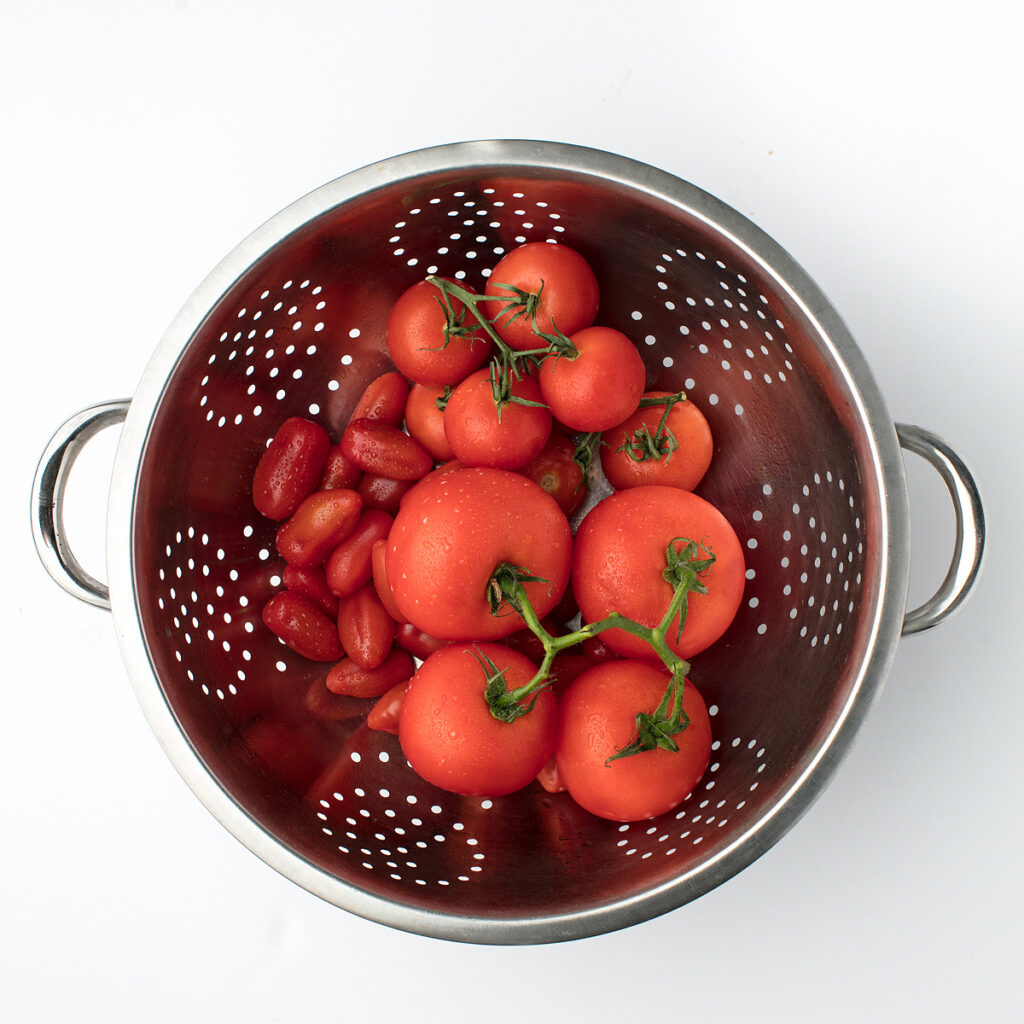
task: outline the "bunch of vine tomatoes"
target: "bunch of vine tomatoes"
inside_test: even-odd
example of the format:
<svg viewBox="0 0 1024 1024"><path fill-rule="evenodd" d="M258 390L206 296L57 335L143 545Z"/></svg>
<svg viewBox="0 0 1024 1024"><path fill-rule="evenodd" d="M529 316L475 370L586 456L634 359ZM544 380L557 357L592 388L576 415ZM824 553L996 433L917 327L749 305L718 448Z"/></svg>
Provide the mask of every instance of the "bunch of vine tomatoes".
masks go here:
<svg viewBox="0 0 1024 1024"><path fill-rule="evenodd" d="M708 708L688 677L689 661L724 634L741 604L745 575L742 546L722 512L694 492L710 465L713 447L707 419L684 394L648 388L645 364L631 338L599 322L600 290L594 270L579 252L561 243L527 243L507 253L492 269L482 294L457 280L431 276L412 285L394 302L385 332L392 369L369 383L339 438L311 419L292 417L282 424L255 468L252 499L261 514L277 522L276 547L285 564L280 588L261 611L264 624L301 657L330 664L323 682L329 694L365 701L367 726L395 733L411 767L427 782L458 794L497 797L535 784L570 796L594 815L617 821L644 820L674 808L691 792L707 768L712 743ZM599 467L611 491L598 501L589 491Z"/></svg>

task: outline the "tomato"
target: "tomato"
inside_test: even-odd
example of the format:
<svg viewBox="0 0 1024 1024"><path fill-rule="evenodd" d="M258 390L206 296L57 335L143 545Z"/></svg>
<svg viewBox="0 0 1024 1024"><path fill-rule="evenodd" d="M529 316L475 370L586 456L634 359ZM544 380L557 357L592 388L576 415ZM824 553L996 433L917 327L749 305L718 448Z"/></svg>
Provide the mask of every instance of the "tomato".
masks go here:
<svg viewBox="0 0 1024 1024"><path fill-rule="evenodd" d="M545 764L537 775L537 781L545 791L552 794L566 791L566 787L564 782L558 772L556 756L552 756Z"/></svg>
<svg viewBox="0 0 1024 1024"><path fill-rule="evenodd" d="M684 730L672 736L679 750L652 749L607 761L635 738L637 712L653 713L664 696L671 675L661 667L644 661L623 660L595 666L577 677L560 699L556 752L557 773L574 800L592 814L614 821L635 821L648 819L673 809L691 793L708 767L712 741L710 721L702 696L688 679L684 684L682 698L683 712L690 719Z"/></svg>
<svg viewBox="0 0 1024 1024"><path fill-rule="evenodd" d="M386 538L394 520L388 513L375 509L363 510L353 529L330 553L325 564L325 574L327 585L332 593L342 597L347 596L369 581L372 575L372 549L375 542Z"/></svg>
<svg viewBox="0 0 1024 1024"><path fill-rule="evenodd" d="M311 661L332 662L339 660L344 653L335 622L318 604L309 598L288 590L283 590L271 597L262 610L262 622L295 652Z"/></svg>
<svg viewBox="0 0 1024 1024"><path fill-rule="evenodd" d="M595 322L600 297L597 278L586 259L574 249L559 243L535 242L521 245L507 253L493 268L485 290L487 296L511 296L516 289L535 297L527 301L535 304L534 316L522 303L509 304L497 301L484 302L485 315L492 319L495 330L504 341L518 350L542 348L545 343L534 334L533 319L540 331L552 334L554 327L568 336Z"/></svg>
<svg viewBox="0 0 1024 1024"><path fill-rule="evenodd" d="M401 707L408 685L408 679L395 685L379 698L367 715L366 724L370 729L387 732L397 736L399 731L399 723Z"/></svg>
<svg viewBox="0 0 1024 1024"><path fill-rule="evenodd" d="M258 511L267 518L278 521L287 519L299 505L301 501L316 489L331 445L329 436L324 428L313 421L299 417L290 417L282 423L267 449L261 457L254 472L252 488L253 500Z"/></svg>
<svg viewBox="0 0 1024 1024"><path fill-rule="evenodd" d="M451 306L455 320L463 331L446 332L447 317L440 290L429 281L420 281L409 288L398 298L391 310L386 325L386 341L388 352L397 369L412 382L433 385L454 384L484 364L490 356L492 344L473 316L458 299L451 298ZM457 282L466 290L473 292L465 283Z"/></svg>
<svg viewBox="0 0 1024 1024"><path fill-rule="evenodd" d="M384 663L390 653L395 637L396 624L382 604L372 583L367 583L341 601L337 623L337 630L344 652L355 664L364 669L377 669Z"/></svg>
<svg viewBox="0 0 1024 1024"><path fill-rule="evenodd" d="M415 480L398 480L370 473L363 473L356 488L362 498L364 509L372 509L393 515L397 512L404 494L415 484Z"/></svg>
<svg viewBox="0 0 1024 1024"><path fill-rule="evenodd" d="M397 371L389 371L379 376L369 383L353 409L350 420L365 419L377 420L395 426L400 425L404 417L406 404L410 389L410 383Z"/></svg>
<svg viewBox="0 0 1024 1024"><path fill-rule="evenodd" d="M325 490L338 488L355 490L363 471L345 455L339 443L330 447L321 475L317 490Z"/></svg>
<svg viewBox="0 0 1024 1024"><path fill-rule="evenodd" d="M464 468L423 480L408 493L389 535L385 566L392 595L404 618L439 640L500 639L522 628L522 618L510 609L499 616L492 615L488 601L488 582L500 564L509 562L546 581L524 583L527 594L538 616L543 618L559 603L568 581L572 542L569 522L554 500L532 481L517 473L485 468Z"/></svg>
<svg viewBox="0 0 1024 1024"><path fill-rule="evenodd" d="M638 350L626 335L610 327L592 326L574 333L570 339L575 350L571 355L551 355L545 358L538 375L541 392L554 417L565 426L578 431L594 432L606 430L621 422L635 411L645 387L646 369Z"/></svg>
<svg viewBox="0 0 1024 1024"><path fill-rule="evenodd" d="M321 673L315 677L306 692L304 700L305 709L315 717L327 721L348 721L361 716L367 712L367 703L365 699L353 696L347 696L333 693L326 685L328 673Z"/></svg>
<svg viewBox="0 0 1024 1024"><path fill-rule="evenodd" d="M686 619L681 636L677 638L677 617L665 637L674 651L685 660L705 649L725 632L739 608L746 580L743 548L732 527L719 510L699 496L673 487L645 486L615 492L590 509L576 533L573 558L573 588L585 621L598 621L614 610L651 628L659 624L673 599L674 587L664 577L667 547L681 548L680 537L707 547L716 561L699 576L708 593L689 593ZM607 647L631 657L651 658L651 650L647 642L616 628L600 633Z"/></svg>
<svg viewBox="0 0 1024 1024"><path fill-rule="evenodd" d="M385 567L386 549L387 545L386 538L375 540L371 548L371 578L378 596L382 604L396 623L401 624L403 620L402 615L395 604L387 579Z"/></svg>
<svg viewBox="0 0 1024 1024"><path fill-rule="evenodd" d="M322 564L334 547L350 534L358 521L362 507L362 500L357 492L341 489L314 492L304 499L295 511L278 529L275 542L278 551L289 564L306 567Z"/></svg>
<svg viewBox="0 0 1024 1024"><path fill-rule="evenodd" d="M396 628L395 644L412 653L413 656L422 660L449 643L449 641L441 640L426 633L411 623L401 621Z"/></svg>
<svg viewBox="0 0 1024 1024"><path fill-rule="evenodd" d="M572 516L582 505L588 493L584 471L574 457L576 446L571 438L559 430L553 430L543 450L520 471L554 498L567 516Z"/></svg>
<svg viewBox="0 0 1024 1024"><path fill-rule="evenodd" d="M493 718L484 695L487 672L479 659L488 659L501 673L509 691L529 682L537 670L527 657L496 643L479 643L471 645L455 644L441 649L426 659L409 682L399 716L399 743L412 768L425 780L445 790L463 795L493 797L517 791L533 781L554 750L557 708L549 691L540 692L532 709L510 723Z"/></svg>
<svg viewBox="0 0 1024 1024"><path fill-rule="evenodd" d="M406 427L409 433L436 461L444 462L453 458L454 454L445 433L444 420L444 408L449 392L446 386L437 386L414 384L409 392L405 413Z"/></svg>
<svg viewBox="0 0 1024 1024"><path fill-rule="evenodd" d="M490 368L485 368L472 374L456 387L448 401L444 416L445 434L457 460L466 466L485 466L503 469L518 469L526 465L542 451L551 433L552 421L551 413L544 405L539 386L531 376L509 382L510 400L499 404L495 399Z"/></svg>
<svg viewBox="0 0 1024 1024"><path fill-rule="evenodd" d="M338 598L329 588L324 568L319 565L304 567L287 564L282 573L282 584L290 591L301 594L313 600L332 618L336 618L339 606Z"/></svg>
<svg viewBox="0 0 1024 1024"><path fill-rule="evenodd" d="M342 435L340 445L343 452L352 462L365 472L398 480L417 480L433 468L433 459L416 441L397 427L383 421L362 418L350 421Z"/></svg>
<svg viewBox="0 0 1024 1024"><path fill-rule="evenodd" d="M365 668L350 658L345 658L330 668L325 680L326 689L337 695L362 698L377 698L399 683L408 682L415 670L415 665L409 653L399 648L392 648L380 665L370 669Z"/></svg>
<svg viewBox="0 0 1024 1024"><path fill-rule="evenodd" d="M690 400L665 391L649 391L642 396L641 402L663 403L642 405L623 422L603 433L600 459L606 479L613 488L620 489L648 484L672 486L689 491L695 489L709 468L713 452L713 439L708 421L697 405ZM664 402L678 397L669 407Z"/></svg>

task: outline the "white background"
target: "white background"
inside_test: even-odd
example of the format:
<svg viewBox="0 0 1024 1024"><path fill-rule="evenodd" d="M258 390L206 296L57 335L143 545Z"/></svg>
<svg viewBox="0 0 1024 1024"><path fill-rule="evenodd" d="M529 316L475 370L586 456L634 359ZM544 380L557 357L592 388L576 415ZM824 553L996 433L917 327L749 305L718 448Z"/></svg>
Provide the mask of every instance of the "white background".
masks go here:
<svg viewBox="0 0 1024 1024"><path fill-rule="evenodd" d="M0 1013L12 1021L176 1021L609 1020L657 1012L692 1021L1022 1020L1024 701L1021 697L1019 548L1011 535L1022 505L1020 435L1023 263L1021 6L1015 2L539 3L152 2L4 3L0 7L0 320L2 327L3 536L7 538L2 604ZM127 681L109 615L67 597L39 567L29 533L29 488L36 461L59 422L88 403L131 395L163 330L200 280L245 235L298 196L359 165L429 144L491 137L541 138L595 146L648 162L701 185L752 218L789 250L834 301L872 366L893 417L937 431L959 449L976 473L987 501L990 545L980 587L962 611L939 629L902 641L883 695L832 785L788 837L746 871L690 906L624 932L561 945L510 949L466 946L400 934L328 906L277 875L225 833L179 779L150 732ZM954 536L949 503L936 476L908 455L914 525L912 602L925 599L944 574ZM103 507L117 431L107 431L82 456L69 497L69 530L87 566L103 577Z"/></svg>

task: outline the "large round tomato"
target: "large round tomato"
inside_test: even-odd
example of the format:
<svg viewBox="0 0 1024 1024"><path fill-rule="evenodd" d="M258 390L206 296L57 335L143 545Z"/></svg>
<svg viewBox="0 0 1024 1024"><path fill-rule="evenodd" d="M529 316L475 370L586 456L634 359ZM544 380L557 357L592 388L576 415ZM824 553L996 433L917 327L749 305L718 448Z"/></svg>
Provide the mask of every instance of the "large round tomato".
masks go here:
<svg viewBox="0 0 1024 1024"><path fill-rule="evenodd" d="M596 665L577 676L560 698L556 753L557 772L573 799L592 814L615 821L643 820L667 812L683 801L692 791L708 767L712 742L710 722L706 706L698 690L687 680L683 685L682 708L689 720L684 730L672 736L679 750L652 749L608 761L634 739L638 712L654 713L671 679L667 671L646 661L622 660Z"/></svg>
<svg viewBox="0 0 1024 1024"><path fill-rule="evenodd" d="M410 680L399 713L398 737L405 757L423 779L443 789L464 795L491 797L512 793L532 782L554 750L557 715L556 702L549 691L540 691L531 710L508 723L492 716L484 695L489 672L500 671L507 689L513 690L532 680L537 668L523 655L497 643L453 644L430 655Z"/></svg>
<svg viewBox="0 0 1024 1024"><path fill-rule="evenodd" d="M730 524L716 507L697 495L673 487L643 486L613 493L592 508L576 532L573 559L573 589L585 621L598 621L614 610L645 626L656 627L669 609L675 587L664 578L669 544L679 551L683 539L702 545L716 560L699 575L707 594L690 591L684 629L677 639L677 617L670 626L666 639L674 651L685 660L705 649L725 632L740 606L745 582L745 566L742 546ZM652 658L652 651L647 642L617 628L601 633L608 647L629 657Z"/></svg>
<svg viewBox="0 0 1024 1024"><path fill-rule="evenodd" d="M599 304L599 288L596 276L586 259L574 249L559 243L531 242L517 247L504 256L493 268L484 293L489 296L510 296L519 291L535 298L526 300L536 305L532 314L522 303L484 302L485 314L491 318L498 335L511 346L520 350L541 348L545 345L534 333L533 320L540 331L550 333L556 328L567 336L593 323Z"/></svg>
<svg viewBox="0 0 1024 1024"><path fill-rule="evenodd" d="M668 485L691 491L695 489L709 468L713 452L713 440L708 422L701 410L691 400L683 398L673 403L665 415L665 404L642 405L634 414L603 434L600 455L603 470L610 485L617 489L654 484ZM669 391L652 391L644 394L641 401L663 401L674 397Z"/></svg>
<svg viewBox="0 0 1024 1024"><path fill-rule="evenodd" d="M399 371L414 382L431 385L454 384L485 363L491 352L491 342L470 312L457 299L451 298L451 307L458 324L465 328L465 333L445 333L448 319L439 288L425 280L412 285L400 296L390 311L386 326L386 343L389 355Z"/></svg>
<svg viewBox="0 0 1024 1024"><path fill-rule="evenodd" d="M394 601L404 618L429 635L442 640L501 639L522 628L522 617L506 606L498 616L492 615L488 597L488 584L497 567L506 562L544 580L524 583L529 600L540 617L547 616L558 603L568 583L572 542L568 520L553 498L532 481L517 473L475 466L432 475L415 485L406 495L389 534L385 560L386 575Z"/></svg>

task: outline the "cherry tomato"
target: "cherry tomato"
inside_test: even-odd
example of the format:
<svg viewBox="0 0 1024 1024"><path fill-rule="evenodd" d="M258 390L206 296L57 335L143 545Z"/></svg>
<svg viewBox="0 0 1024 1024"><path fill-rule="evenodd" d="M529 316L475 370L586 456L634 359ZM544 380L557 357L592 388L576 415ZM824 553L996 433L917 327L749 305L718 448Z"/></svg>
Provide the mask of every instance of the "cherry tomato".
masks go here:
<svg viewBox="0 0 1024 1024"><path fill-rule="evenodd" d="M566 515L571 517L582 505L588 493L584 471L574 457L576 446L571 438L559 430L553 430L543 450L520 471L554 498Z"/></svg>
<svg viewBox="0 0 1024 1024"><path fill-rule="evenodd" d="M731 526L718 509L699 496L673 487L644 486L616 492L592 507L576 532L573 560L573 587L584 620L594 622L614 610L644 625L657 626L667 612L675 589L664 577L667 547L681 548L680 537L697 542L713 554L716 561L699 575L708 593L690 592L685 623L681 636L677 637L678 616L670 626L666 639L672 649L684 659L699 653L720 637L731 623L741 603L745 580L744 549ZM647 642L616 628L600 633L607 647L630 657L651 658L651 650Z"/></svg>
<svg viewBox="0 0 1024 1024"><path fill-rule="evenodd" d="M679 750L650 749L608 762L613 755L634 740L637 712L653 713L664 696L670 676L662 667L643 661L623 660L595 666L579 675L560 698L556 756L558 774L574 800L591 813L612 821L635 821L648 819L673 809L691 793L708 767L712 741L710 720L702 697L690 681L685 681L682 696L683 711L690 720L683 731L672 736Z"/></svg>
<svg viewBox="0 0 1024 1024"><path fill-rule="evenodd" d="M325 564L325 576L329 591L341 597L347 596L371 580L372 572L372 549L375 542L386 538L393 522L392 518L388 513L375 509L364 510L351 532L330 552Z"/></svg>
<svg viewBox="0 0 1024 1024"><path fill-rule="evenodd" d="M267 449L260 458L254 473L252 490L254 503L258 511L267 518L278 521L286 519L293 513L303 499L316 489L331 445L329 436L324 428L313 421L299 417L290 417L282 423Z"/></svg>
<svg viewBox="0 0 1024 1024"><path fill-rule="evenodd" d="M536 297L535 320L539 331L551 334L555 327L564 334L571 335L594 322L599 304L599 288L596 276L586 259L574 249L559 243L534 242L521 245L507 253L493 268L485 290L487 296L514 296L513 288ZM533 319L521 303L485 302L485 314L493 320L495 329L502 339L519 351L545 347L533 331Z"/></svg>
<svg viewBox="0 0 1024 1024"><path fill-rule="evenodd" d="M350 421L358 419L371 419L398 426L404 418L406 404L410 389L410 383L397 371L389 371L379 376L369 383L357 402L350 417Z"/></svg>
<svg viewBox="0 0 1024 1024"><path fill-rule="evenodd" d="M433 459L416 441L397 427L384 421L365 419L351 420L342 435L340 442L341 450L355 464L365 472L399 480L417 480L433 469Z"/></svg>
<svg viewBox="0 0 1024 1024"><path fill-rule="evenodd" d="M446 386L437 386L414 384L409 392L405 413L406 428L411 436L438 462L444 462L453 458L454 454L445 434L443 404L439 406L438 402L446 403Z"/></svg>
<svg viewBox="0 0 1024 1024"><path fill-rule="evenodd" d="M490 368L484 368L472 374L456 387L448 401L444 416L445 434L457 460L467 466L484 466L503 469L519 469L539 455L551 434L552 420L550 411L544 406L539 386L531 376L525 376L510 383L510 400L499 403L495 399Z"/></svg>
<svg viewBox="0 0 1024 1024"><path fill-rule="evenodd" d="M304 499L295 511L278 529L276 536L276 549L289 564L307 567L322 564L334 547L350 534L358 521L362 507L362 500L357 492L341 489L315 492Z"/></svg>
<svg viewBox="0 0 1024 1024"><path fill-rule="evenodd" d="M319 565L304 567L287 564L282 573L282 584L290 591L301 594L313 600L331 617L336 619L339 606L338 598L329 588L324 568Z"/></svg>
<svg viewBox="0 0 1024 1024"><path fill-rule="evenodd" d="M401 707L408 685L408 679L395 685L379 698L367 715L366 724L369 728L390 733L397 736L399 731L399 723Z"/></svg>
<svg viewBox="0 0 1024 1024"><path fill-rule="evenodd" d="M335 622L310 598L284 589L271 597L262 610L262 620L269 630L281 639L295 652L311 661L332 662L339 660L344 653Z"/></svg>
<svg viewBox="0 0 1024 1024"><path fill-rule="evenodd" d="M374 668L368 669L349 658L344 658L332 667L325 678L325 686L331 693L350 697L373 698L379 697L396 685L408 681L415 671L415 665L409 653L399 648L392 648L382 662Z"/></svg>
<svg viewBox="0 0 1024 1024"><path fill-rule="evenodd" d="M663 404L643 405L624 421L603 434L600 458L606 479L613 488L621 489L648 484L673 486L690 492L696 488L710 466L713 452L713 440L708 422L698 406L688 399L682 398L667 407ZM663 402L674 397L669 391L650 391L643 395L641 401Z"/></svg>
<svg viewBox="0 0 1024 1024"><path fill-rule="evenodd" d="M345 654L357 665L364 669L377 669L383 664L391 651L395 636L396 624L381 603L372 584L368 583L341 601L337 623L337 632Z"/></svg>
<svg viewBox="0 0 1024 1024"><path fill-rule="evenodd" d="M555 501L536 484L520 474L487 468L465 468L423 480L408 494L389 535L385 566L392 594L405 619L436 638L454 640L503 638L523 627L522 618L515 612L493 616L488 601L488 584L497 566L506 562L544 580L523 584L537 615L543 618L557 605L567 585L572 543L569 522Z"/></svg>
<svg viewBox="0 0 1024 1024"><path fill-rule="evenodd" d="M432 385L455 384L487 361L493 348L490 341L471 313L461 302L453 298L451 304L455 319L466 332L446 334L447 319L440 290L429 281L420 281L405 291L391 309L386 326L386 343L391 359L399 371L411 381ZM466 284L457 282L468 291L473 291Z"/></svg>
<svg viewBox="0 0 1024 1024"><path fill-rule="evenodd" d="M645 387L646 370L639 352L627 336L610 327L592 326L576 332L570 339L576 351L575 355L551 355L544 360L538 375L541 392L555 419L573 430L591 432L603 431L621 422L635 411Z"/></svg>
<svg viewBox="0 0 1024 1024"><path fill-rule="evenodd" d="M558 709L549 691L540 691L532 710L511 722L500 721L491 715L484 694L487 672L479 659L488 659L502 674L508 690L528 683L537 669L526 657L497 643L452 644L427 657L410 681L401 708L399 720L399 743L412 768L425 780L445 790L463 795L492 797L514 792L532 782L553 752Z"/></svg>

